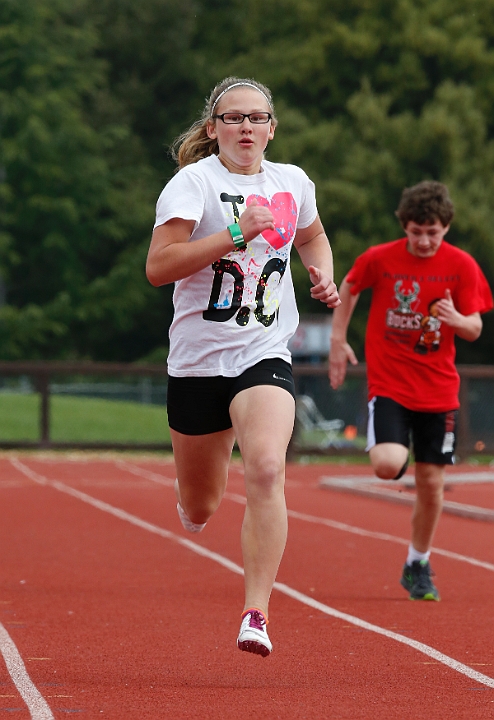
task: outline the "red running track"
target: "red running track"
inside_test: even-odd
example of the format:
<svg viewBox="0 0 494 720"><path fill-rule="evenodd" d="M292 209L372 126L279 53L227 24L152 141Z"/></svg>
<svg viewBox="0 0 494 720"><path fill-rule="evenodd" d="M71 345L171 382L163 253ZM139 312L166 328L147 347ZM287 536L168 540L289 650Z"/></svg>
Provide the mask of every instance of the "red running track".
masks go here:
<svg viewBox="0 0 494 720"><path fill-rule="evenodd" d="M6 454L0 457L0 534L2 551L0 605L0 716L46 720L74 716L120 720L295 718L474 720L494 717L494 523L443 514L436 536L432 563L443 600L439 603L411 602L398 583L409 537L410 507L319 487L321 476L369 474L367 466L289 465L287 473L287 502L290 513L289 539L270 607L270 635L275 649L268 659L239 652L235 645L243 599L239 534L243 510L242 465L232 464L227 496L201 536L185 535L176 514L172 485L174 470L171 459ZM494 482L452 484L448 499L494 509Z"/></svg>

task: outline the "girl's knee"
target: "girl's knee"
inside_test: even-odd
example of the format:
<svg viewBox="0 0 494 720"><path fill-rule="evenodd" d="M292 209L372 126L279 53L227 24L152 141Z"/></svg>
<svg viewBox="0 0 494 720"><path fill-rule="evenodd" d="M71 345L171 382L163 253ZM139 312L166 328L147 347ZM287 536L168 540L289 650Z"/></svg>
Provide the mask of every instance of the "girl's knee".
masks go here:
<svg viewBox="0 0 494 720"><path fill-rule="evenodd" d="M215 513L221 502L226 487L226 483L205 485L200 484L192 485L180 485L177 479L175 483L175 491L177 498L188 517L191 521L197 524L201 524L207 522L211 516Z"/></svg>
<svg viewBox="0 0 494 720"><path fill-rule="evenodd" d="M264 493L271 493L284 487L285 475L285 459L272 455L261 455L253 461L245 464L245 480L247 489L255 487L257 492Z"/></svg>
<svg viewBox="0 0 494 720"><path fill-rule="evenodd" d="M185 502L182 506L188 517L193 523L198 524L206 523L216 511L220 505L221 498L192 498L187 502Z"/></svg>

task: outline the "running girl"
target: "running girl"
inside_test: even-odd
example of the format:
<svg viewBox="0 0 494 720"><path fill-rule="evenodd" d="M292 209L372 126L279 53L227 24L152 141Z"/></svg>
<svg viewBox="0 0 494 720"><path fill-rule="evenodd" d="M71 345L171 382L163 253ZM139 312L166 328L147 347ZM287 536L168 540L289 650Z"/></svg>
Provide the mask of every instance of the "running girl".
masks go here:
<svg viewBox="0 0 494 720"><path fill-rule="evenodd" d="M200 532L218 507L225 491L232 448L236 439L243 459L247 502L241 534L245 576L245 600L237 646L242 650L266 656L273 650L267 631L269 600L287 538L287 517L284 494L286 451L294 425L295 395L288 341L297 328L298 316L290 270L290 252L293 244L311 277L311 296L331 308L341 303L333 279L332 253L317 211L314 185L303 171L296 166L269 162L263 157L267 145L273 138L277 122L270 91L255 80L229 77L214 88L200 120L176 140L174 148L179 170L159 196L154 230L147 262L147 277L155 287L174 282L174 317L170 330L168 413L177 473L176 489L180 519L186 531Z"/></svg>

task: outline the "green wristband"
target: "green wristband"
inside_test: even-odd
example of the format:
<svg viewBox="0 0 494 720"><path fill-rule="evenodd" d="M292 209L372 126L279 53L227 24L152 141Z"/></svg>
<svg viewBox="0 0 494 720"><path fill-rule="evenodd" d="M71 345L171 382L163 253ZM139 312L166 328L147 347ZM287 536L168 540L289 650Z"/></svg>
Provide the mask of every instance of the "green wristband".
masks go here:
<svg viewBox="0 0 494 720"><path fill-rule="evenodd" d="M236 250L244 250L247 246L244 239L241 229L239 225L235 223L236 224L229 225L228 229L231 235Z"/></svg>

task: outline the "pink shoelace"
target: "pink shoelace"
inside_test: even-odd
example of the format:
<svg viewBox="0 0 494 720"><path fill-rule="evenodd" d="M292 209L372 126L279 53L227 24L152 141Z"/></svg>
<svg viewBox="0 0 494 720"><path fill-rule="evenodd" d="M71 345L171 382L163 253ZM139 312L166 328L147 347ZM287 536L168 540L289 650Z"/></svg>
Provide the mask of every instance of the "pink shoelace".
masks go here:
<svg viewBox="0 0 494 720"><path fill-rule="evenodd" d="M257 629L262 630L266 623L264 616L261 612L256 610L251 610L253 611L249 611L251 616L249 623L249 627Z"/></svg>

